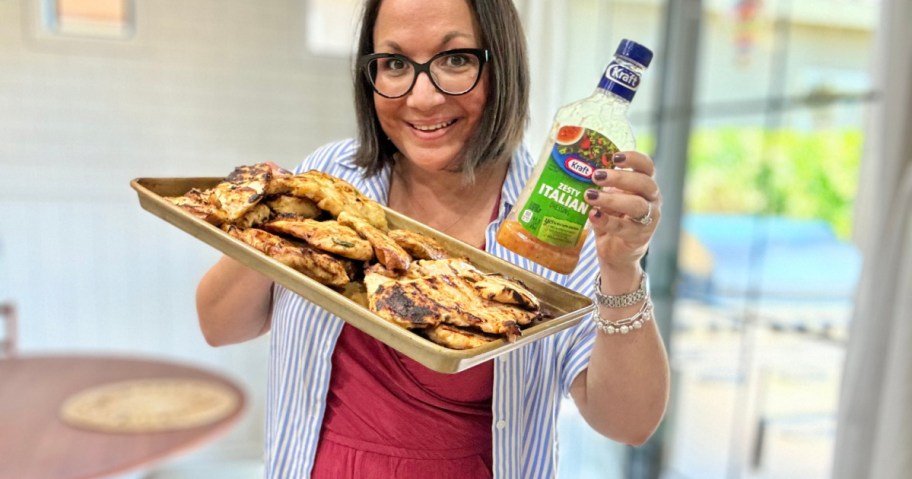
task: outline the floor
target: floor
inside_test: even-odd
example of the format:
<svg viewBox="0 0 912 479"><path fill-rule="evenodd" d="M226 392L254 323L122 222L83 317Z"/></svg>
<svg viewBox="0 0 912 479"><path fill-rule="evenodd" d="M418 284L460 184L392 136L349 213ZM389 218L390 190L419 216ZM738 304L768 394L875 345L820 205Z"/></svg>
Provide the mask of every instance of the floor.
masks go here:
<svg viewBox="0 0 912 479"><path fill-rule="evenodd" d="M666 479L733 479L826 478L830 476L836 411L850 308L843 304L790 305L764 306L760 308L723 308L681 301L676 312L676 327L672 346L674 414L668 417L671 421Z"/></svg>
<svg viewBox="0 0 912 479"><path fill-rule="evenodd" d="M671 413L667 417L666 462L662 479L810 479L830 477L836 411L850 305L837 303L776 305L748 308L743 305L711 305L682 299L677 306L672 348L673 383ZM622 478L625 448L592 433L568 401L560 415L560 477L579 479Z"/></svg>

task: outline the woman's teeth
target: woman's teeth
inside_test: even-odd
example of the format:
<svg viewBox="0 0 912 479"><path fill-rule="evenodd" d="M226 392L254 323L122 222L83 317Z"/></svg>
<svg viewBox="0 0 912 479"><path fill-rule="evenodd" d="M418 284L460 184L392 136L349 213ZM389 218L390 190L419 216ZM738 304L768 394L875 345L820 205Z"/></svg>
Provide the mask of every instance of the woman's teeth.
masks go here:
<svg viewBox="0 0 912 479"><path fill-rule="evenodd" d="M418 130L427 132L434 131L447 127L455 123L455 120L450 120L452 121L438 123L433 125L413 125L414 128Z"/></svg>

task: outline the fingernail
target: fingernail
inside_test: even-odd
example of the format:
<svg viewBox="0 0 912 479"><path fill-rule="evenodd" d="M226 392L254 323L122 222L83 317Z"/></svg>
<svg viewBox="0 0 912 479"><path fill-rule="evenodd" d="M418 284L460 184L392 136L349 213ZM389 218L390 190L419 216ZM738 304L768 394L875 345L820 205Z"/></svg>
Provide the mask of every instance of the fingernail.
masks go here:
<svg viewBox="0 0 912 479"><path fill-rule="evenodd" d="M596 209L594 215L595 218L601 218L603 214L601 211L601 210Z"/></svg>
<svg viewBox="0 0 912 479"><path fill-rule="evenodd" d="M616 164L619 164L624 162L625 160L626 162L626 156L624 153L618 152L619 153L615 153L612 157L612 161Z"/></svg>
<svg viewBox="0 0 912 479"><path fill-rule="evenodd" d="M594 174L593 175L593 179L599 181L601 181L607 178L607 171L603 170L596 170Z"/></svg>
<svg viewBox="0 0 912 479"><path fill-rule="evenodd" d="M593 189L590 189L586 191L586 195L587 199L592 200L596 200L599 196L599 192Z"/></svg>

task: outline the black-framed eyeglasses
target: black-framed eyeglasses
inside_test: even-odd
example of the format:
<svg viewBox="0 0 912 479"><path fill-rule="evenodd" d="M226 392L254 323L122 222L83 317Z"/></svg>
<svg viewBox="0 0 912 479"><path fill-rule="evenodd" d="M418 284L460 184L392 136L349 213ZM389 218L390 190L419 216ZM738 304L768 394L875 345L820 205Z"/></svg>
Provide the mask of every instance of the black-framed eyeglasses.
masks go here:
<svg viewBox="0 0 912 479"><path fill-rule="evenodd" d="M435 87L444 94L453 95L462 95L471 91L478 83L483 67L492 57L487 49L476 49L466 48L449 50L438 53L425 63L418 63L401 54L377 53L363 56L359 59L358 66L363 71L375 92L384 97L393 99L405 96L412 90L420 73L426 73Z"/></svg>

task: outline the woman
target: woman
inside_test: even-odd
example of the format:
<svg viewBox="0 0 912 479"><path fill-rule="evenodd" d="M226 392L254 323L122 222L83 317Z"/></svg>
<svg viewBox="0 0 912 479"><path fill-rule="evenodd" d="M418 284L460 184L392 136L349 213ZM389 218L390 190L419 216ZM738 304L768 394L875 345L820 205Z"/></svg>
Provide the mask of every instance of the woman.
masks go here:
<svg viewBox="0 0 912 479"><path fill-rule="evenodd" d="M197 298L201 328L209 344L220 345L249 340L272 330L267 413L267 473L268 477L395 478L553 477L556 470L556 417L561 398L570 395L589 424L599 433L623 443L640 445L654 432L666 407L669 372L664 348L653 320L627 336L600 333L593 319L456 375L438 374L401 355L257 273L225 257L200 281ZM527 116L527 62L520 21L511 0L367 0L362 21L355 86L360 139L329 144L308 157L296 170L319 169L347 180L369 196L410 217L588 295L598 275L601 295L614 295L597 312L603 321L617 321L635 315L648 301L639 291L645 278L639 264L658 221L661 201L651 160L638 152L625 152L614 159L626 169L601 171L589 196L593 232L575 273L561 276L504 250L493 238L535 163L520 143Z"/></svg>

